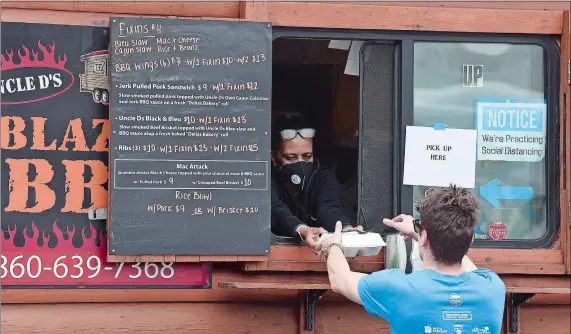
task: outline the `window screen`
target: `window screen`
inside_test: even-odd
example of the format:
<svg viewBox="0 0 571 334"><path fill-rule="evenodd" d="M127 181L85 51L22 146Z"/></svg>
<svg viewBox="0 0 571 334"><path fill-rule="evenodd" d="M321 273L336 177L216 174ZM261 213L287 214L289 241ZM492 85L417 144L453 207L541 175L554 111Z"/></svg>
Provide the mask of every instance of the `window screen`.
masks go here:
<svg viewBox="0 0 571 334"><path fill-rule="evenodd" d="M395 74L395 53L397 46L393 44L380 44L369 42L363 45L361 49L361 106L359 135L360 145L359 170L359 224L378 232L385 229L381 219L393 216L393 207L395 195L394 188L394 173L393 158L394 148L395 96L397 90Z"/></svg>

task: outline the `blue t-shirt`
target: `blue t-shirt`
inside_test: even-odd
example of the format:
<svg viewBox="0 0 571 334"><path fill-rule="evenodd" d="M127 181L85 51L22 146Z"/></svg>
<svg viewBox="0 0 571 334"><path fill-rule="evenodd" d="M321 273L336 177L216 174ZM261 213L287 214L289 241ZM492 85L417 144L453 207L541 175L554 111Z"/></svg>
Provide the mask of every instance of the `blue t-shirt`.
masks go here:
<svg viewBox="0 0 571 334"><path fill-rule="evenodd" d="M441 274L432 270L425 270L414 272L408 275L401 270L395 269L390 269L377 272L363 277L358 284L358 291L366 311L372 315L381 317L389 322L392 334L424 333L471 334L489 333L495 334L501 331L505 299L505 285L495 273L487 269L479 269L456 276Z"/></svg>

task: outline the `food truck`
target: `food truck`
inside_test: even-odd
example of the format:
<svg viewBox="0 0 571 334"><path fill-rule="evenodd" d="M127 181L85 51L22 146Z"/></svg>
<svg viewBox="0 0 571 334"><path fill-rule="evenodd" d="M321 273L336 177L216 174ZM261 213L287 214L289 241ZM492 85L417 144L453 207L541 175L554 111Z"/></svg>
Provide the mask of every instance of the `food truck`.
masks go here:
<svg viewBox="0 0 571 334"><path fill-rule="evenodd" d="M80 92L87 92L92 94L94 102L108 105L109 99L108 54L107 50L100 50L84 55L82 55L80 59L85 63L85 72L79 75L80 83Z"/></svg>
<svg viewBox="0 0 571 334"><path fill-rule="evenodd" d="M474 191L481 203L481 217L469 256L479 266L496 271L507 285L503 333L569 333L571 268L570 136L570 2L282 2L278 1L196 2L1 2L1 83L2 231L1 247L2 329L5 333L126 332L344 333L358 329L365 333L390 333L389 325L331 291L324 263L295 238L273 234L270 228L269 178L271 115L286 106L306 114L318 132L313 146L321 163L331 168L342 187L344 206L366 230L382 234L388 244L377 255L348 258L352 270L368 273L391 267L411 272L413 247L384 227L381 220L401 212L415 215L413 202L441 183L432 171L446 165L452 175ZM425 152L412 135L423 139L448 137L445 153ZM458 159L457 151L475 151L474 157ZM416 152L412 161L404 152Z"/></svg>

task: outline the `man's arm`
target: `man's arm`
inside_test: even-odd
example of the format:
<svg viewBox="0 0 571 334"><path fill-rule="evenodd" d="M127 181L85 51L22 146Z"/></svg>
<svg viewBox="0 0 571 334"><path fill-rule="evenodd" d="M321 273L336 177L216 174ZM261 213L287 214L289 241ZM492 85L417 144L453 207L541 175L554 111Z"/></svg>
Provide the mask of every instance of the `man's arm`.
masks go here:
<svg viewBox="0 0 571 334"><path fill-rule="evenodd" d="M346 214L343 204L340 186L334 175L327 169L321 168L314 177L310 191L310 199L312 212L317 220L317 225L322 227L332 233L335 229L335 223L340 220L344 226L353 225L352 221Z"/></svg>
<svg viewBox="0 0 571 334"><path fill-rule="evenodd" d="M338 222L335 229L335 233L320 243L321 248L320 256L325 256L327 265L329 278L332 290L344 296L354 302L363 305L368 313L385 318L389 323L394 313L396 305L411 294L415 294L416 291L407 290L406 275L403 270L383 270L368 275L351 271L340 246L341 242L341 235L342 223Z"/></svg>
<svg viewBox="0 0 571 334"><path fill-rule="evenodd" d="M366 275L362 273L352 272L349 267L348 263L341 249L335 246L334 246L329 249L327 260L327 265L329 280L333 291L342 295L352 301L361 305L363 304L358 291L358 284L360 279Z"/></svg>

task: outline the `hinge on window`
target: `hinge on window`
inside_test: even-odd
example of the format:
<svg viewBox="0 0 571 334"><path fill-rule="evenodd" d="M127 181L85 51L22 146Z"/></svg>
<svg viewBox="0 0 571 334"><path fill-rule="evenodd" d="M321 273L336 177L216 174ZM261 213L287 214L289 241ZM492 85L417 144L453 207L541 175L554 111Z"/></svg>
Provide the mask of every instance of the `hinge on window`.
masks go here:
<svg viewBox="0 0 571 334"><path fill-rule="evenodd" d="M567 79L568 85L571 85L571 58L568 59L567 75Z"/></svg>

